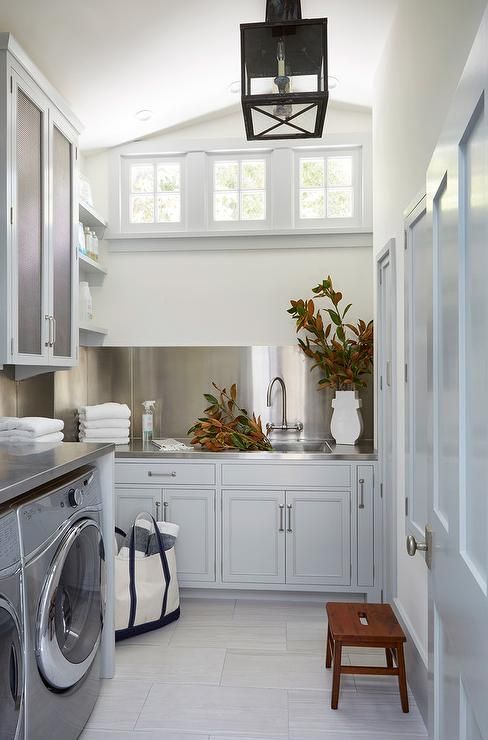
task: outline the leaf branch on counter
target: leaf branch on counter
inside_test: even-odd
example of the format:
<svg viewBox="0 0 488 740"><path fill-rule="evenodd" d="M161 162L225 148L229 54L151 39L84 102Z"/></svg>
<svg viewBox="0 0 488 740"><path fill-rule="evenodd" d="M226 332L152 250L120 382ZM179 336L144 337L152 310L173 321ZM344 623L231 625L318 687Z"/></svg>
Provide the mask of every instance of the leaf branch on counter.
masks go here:
<svg viewBox="0 0 488 740"><path fill-rule="evenodd" d="M220 393L218 398L211 394L204 394L204 398L210 404L204 411L206 416L198 419L194 426L188 431L188 435L192 437L191 444L200 445L211 451L216 452L233 449L245 451L267 451L272 449L271 443L263 431L260 415L256 418L254 413L250 416L247 410L239 406L237 402L237 384L232 385L229 392L225 388L221 389L213 381L212 386Z"/></svg>

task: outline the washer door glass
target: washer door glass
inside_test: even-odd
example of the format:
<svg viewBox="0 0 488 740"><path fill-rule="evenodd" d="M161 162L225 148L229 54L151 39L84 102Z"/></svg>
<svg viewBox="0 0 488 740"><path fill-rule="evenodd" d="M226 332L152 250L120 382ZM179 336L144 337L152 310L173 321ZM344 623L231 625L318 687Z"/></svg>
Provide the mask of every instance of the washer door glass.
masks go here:
<svg viewBox="0 0 488 740"><path fill-rule="evenodd" d="M0 597L0 740L13 740L16 736L17 728L19 724L22 701L23 674L22 667L22 650L19 623L10 604Z"/></svg>
<svg viewBox="0 0 488 740"><path fill-rule="evenodd" d="M39 667L44 678L51 686L62 690L71 686L83 677L93 662L99 645L103 623L104 595L104 564L102 539L99 527L93 520L84 519L77 522L63 541L54 558L42 592L38 616L37 651Z"/></svg>

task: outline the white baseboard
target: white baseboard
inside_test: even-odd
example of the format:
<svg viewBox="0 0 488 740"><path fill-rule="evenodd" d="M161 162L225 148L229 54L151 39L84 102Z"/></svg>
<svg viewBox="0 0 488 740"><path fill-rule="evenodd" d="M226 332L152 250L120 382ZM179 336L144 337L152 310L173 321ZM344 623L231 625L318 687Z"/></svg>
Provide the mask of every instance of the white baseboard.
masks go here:
<svg viewBox="0 0 488 740"><path fill-rule="evenodd" d="M405 648L405 653L408 684L414 696L425 725L428 726L428 658L427 653L409 619L401 602L396 597L393 602L393 607L397 617L407 637L407 642Z"/></svg>
<svg viewBox="0 0 488 740"><path fill-rule="evenodd" d="M217 590L202 588L187 588L181 587L180 592L182 598L221 599L227 599L253 600L266 602L273 601L281 602L285 601L289 602L306 603L321 603L325 605L328 601L351 602L364 603L365 600L363 594L341 593L320 593L288 591L249 590L229 589L221 589Z"/></svg>

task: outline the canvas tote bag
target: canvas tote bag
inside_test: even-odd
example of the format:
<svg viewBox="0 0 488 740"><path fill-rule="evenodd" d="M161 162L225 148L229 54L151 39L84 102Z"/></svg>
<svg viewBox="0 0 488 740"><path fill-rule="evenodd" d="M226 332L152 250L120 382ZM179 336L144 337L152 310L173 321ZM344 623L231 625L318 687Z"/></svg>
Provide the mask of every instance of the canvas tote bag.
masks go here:
<svg viewBox="0 0 488 740"><path fill-rule="evenodd" d="M175 546L165 551L162 533L165 527L165 522L157 522L150 514L141 513L136 518L131 530L128 557L118 553L115 558L115 639L119 640L159 628L177 619L180 614L179 590L176 572ZM136 552L136 531L139 520L144 520L144 527L154 534L156 554L144 555ZM168 528L172 535L175 526L168 523Z"/></svg>

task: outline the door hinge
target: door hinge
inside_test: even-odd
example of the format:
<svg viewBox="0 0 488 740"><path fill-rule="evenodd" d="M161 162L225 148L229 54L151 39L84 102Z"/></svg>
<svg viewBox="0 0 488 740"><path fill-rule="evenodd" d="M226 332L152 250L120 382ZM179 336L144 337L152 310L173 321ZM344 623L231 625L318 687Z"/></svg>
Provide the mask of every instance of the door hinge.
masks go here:
<svg viewBox="0 0 488 740"><path fill-rule="evenodd" d="M13 225L14 221L14 210L12 206L10 209L10 224Z"/></svg>
<svg viewBox="0 0 488 740"><path fill-rule="evenodd" d="M13 357L14 351L14 338L12 337L10 341L11 349L11 354Z"/></svg>
<svg viewBox="0 0 488 740"><path fill-rule="evenodd" d="M379 279L379 284L382 285L382 271L380 266Z"/></svg>
<svg viewBox="0 0 488 740"><path fill-rule="evenodd" d="M352 582L352 562L350 562L350 579Z"/></svg>
<svg viewBox="0 0 488 740"><path fill-rule="evenodd" d="M379 381L380 381L379 384L380 390L384 389L383 388L383 378L384 377L380 376Z"/></svg>
<svg viewBox="0 0 488 740"><path fill-rule="evenodd" d="M10 79L10 92L13 93L13 77L11 74Z"/></svg>
<svg viewBox="0 0 488 740"><path fill-rule="evenodd" d="M409 517L408 516L409 514L409 500L407 496L405 499L405 516Z"/></svg>
<svg viewBox="0 0 488 740"><path fill-rule="evenodd" d="M383 498L383 484L381 481L380 486L380 498Z"/></svg>
<svg viewBox="0 0 488 740"><path fill-rule="evenodd" d="M373 571L373 584L375 581L375 566L373 562L372 573Z"/></svg>
<svg viewBox="0 0 488 740"><path fill-rule="evenodd" d="M380 600L382 604L384 600L384 595L383 590L382 588L380 594Z"/></svg>
<svg viewBox="0 0 488 740"><path fill-rule="evenodd" d="M75 159L78 160L78 147L75 147Z"/></svg>
<svg viewBox="0 0 488 740"><path fill-rule="evenodd" d="M408 366L409 365L405 364L404 372L405 382L406 384L408 381Z"/></svg>

